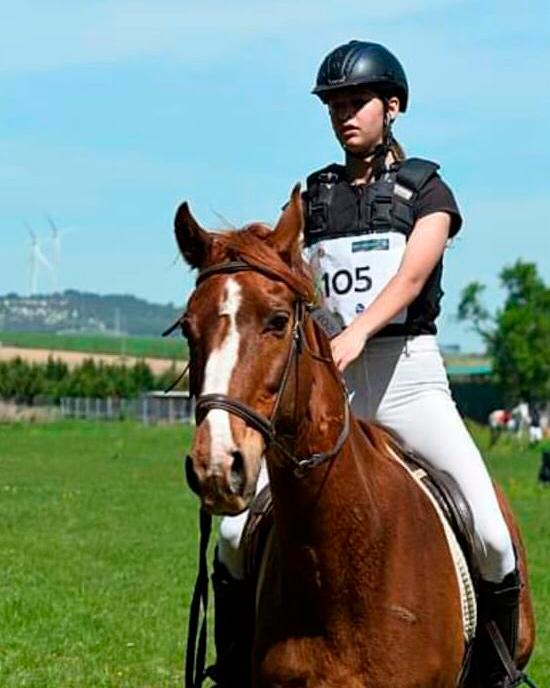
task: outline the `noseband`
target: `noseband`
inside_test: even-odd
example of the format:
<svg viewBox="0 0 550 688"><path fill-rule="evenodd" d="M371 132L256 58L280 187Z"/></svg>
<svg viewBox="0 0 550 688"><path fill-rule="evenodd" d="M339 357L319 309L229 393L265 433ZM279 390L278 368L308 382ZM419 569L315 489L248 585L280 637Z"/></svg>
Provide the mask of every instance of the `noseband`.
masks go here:
<svg viewBox="0 0 550 688"><path fill-rule="evenodd" d="M295 473L300 474L329 460L339 453L349 433L349 406L346 392L343 386L344 418L340 434L333 448L327 452L315 453L306 458L299 458L287 450L277 437L275 425L283 393L286 387L293 362L297 365L301 352L305 351L316 360L331 364L331 359L320 356L310 349L305 338L304 325L307 307L303 299L298 295L295 306L291 345L270 420L239 400L217 393L199 395L196 399L195 414L197 426L202 421L210 410L217 409L226 411L241 418L248 425L261 433L267 444L276 446L290 463ZM196 281L197 286L214 274L231 274L243 271L252 271L264 274L267 278L281 280L280 276L266 268L253 266L241 261L231 261L206 268L200 272Z"/></svg>

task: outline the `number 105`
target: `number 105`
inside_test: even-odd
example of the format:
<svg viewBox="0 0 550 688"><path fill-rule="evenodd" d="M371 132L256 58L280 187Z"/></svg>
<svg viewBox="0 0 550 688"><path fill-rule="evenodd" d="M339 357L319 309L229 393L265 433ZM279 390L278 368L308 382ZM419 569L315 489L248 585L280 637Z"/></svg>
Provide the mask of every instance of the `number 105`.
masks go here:
<svg viewBox="0 0 550 688"><path fill-rule="evenodd" d="M322 276L323 284L326 297L330 297L332 293L339 295L343 295L348 293L353 290L355 292L366 292L372 288L372 278L366 273L370 270L370 266L355 267L354 273L346 269L341 269L331 274L326 271Z"/></svg>

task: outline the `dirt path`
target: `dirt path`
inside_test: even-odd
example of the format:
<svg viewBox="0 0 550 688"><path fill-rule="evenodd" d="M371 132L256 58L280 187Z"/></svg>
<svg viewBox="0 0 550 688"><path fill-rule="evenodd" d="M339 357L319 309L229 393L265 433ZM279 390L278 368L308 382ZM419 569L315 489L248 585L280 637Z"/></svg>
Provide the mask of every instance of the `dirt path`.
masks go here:
<svg viewBox="0 0 550 688"><path fill-rule="evenodd" d="M25 361L37 363L46 363L50 356L63 361L72 369L82 364L84 360L92 358L96 362L101 362L111 365L123 365L132 366L138 361L143 361L147 363L154 374L158 375L171 368L173 362L169 359L151 358L141 358L130 356L124 356L112 354L101 354L59 350L10 347L0 346L0 361L7 361L19 357ZM185 362L179 360L175 362L176 370L181 369Z"/></svg>

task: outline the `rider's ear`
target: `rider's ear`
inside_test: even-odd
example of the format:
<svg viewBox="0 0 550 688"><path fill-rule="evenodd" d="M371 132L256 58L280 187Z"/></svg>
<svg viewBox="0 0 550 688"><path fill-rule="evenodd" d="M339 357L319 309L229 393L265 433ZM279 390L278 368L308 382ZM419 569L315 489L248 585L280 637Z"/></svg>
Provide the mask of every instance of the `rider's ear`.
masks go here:
<svg viewBox="0 0 550 688"><path fill-rule="evenodd" d="M175 220L175 232L176 238L181 254L189 265L195 268L199 268L204 264L211 241L209 233L201 228L192 215L187 202L181 204L176 213Z"/></svg>
<svg viewBox="0 0 550 688"><path fill-rule="evenodd" d="M301 201L300 184L296 184L292 190L290 199L285 207L281 216L275 228L266 240L268 245L278 252L282 259L290 265L292 265L299 259L300 253L300 240L304 222L302 205Z"/></svg>

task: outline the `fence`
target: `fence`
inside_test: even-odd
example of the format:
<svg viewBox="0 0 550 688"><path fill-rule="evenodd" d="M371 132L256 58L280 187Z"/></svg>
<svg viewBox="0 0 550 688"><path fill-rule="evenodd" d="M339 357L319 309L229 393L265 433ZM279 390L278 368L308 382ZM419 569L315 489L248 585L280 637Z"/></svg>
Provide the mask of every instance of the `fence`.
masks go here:
<svg viewBox="0 0 550 688"><path fill-rule="evenodd" d="M128 418L135 419L145 423L166 422L170 423L191 422L194 417L194 401L185 393L175 393L150 393L134 399L117 398L65 397L60 400L60 412L62 417L113 420Z"/></svg>
<svg viewBox="0 0 550 688"><path fill-rule="evenodd" d="M503 408L505 404L502 391L494 384L484 379L475 381L455 379L451 378L450 383L451 391L455 402L462 416L469 418L485 425L488 421L488 417L491 411L498 408Z"/></svg>

